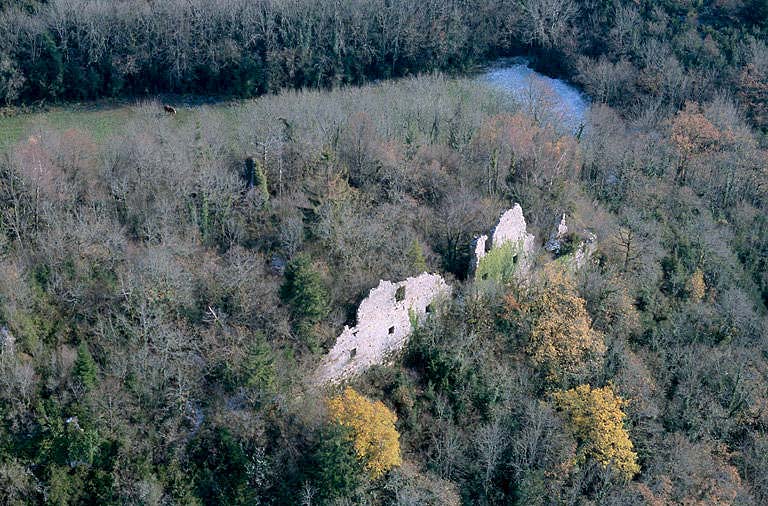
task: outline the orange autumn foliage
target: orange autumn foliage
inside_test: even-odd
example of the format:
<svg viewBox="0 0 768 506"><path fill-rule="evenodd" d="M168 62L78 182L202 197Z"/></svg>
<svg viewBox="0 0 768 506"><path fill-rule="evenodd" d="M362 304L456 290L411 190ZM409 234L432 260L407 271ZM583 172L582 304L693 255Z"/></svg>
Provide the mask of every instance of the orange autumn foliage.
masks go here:
<svg viewBox="0 0 768 506"><path fill-rule="evenodd" d="M684 109L678 112L672 121L671 128L671 140L679 155L676 177L677 181L685 181L689 164L693 158L714 151L723 142L729 140L730 132L721 132L703 113L698 103L692 102L687 102Z"/></svg>
<svg viewBox="0 0 768 506"><path fill-rule="evenodd" d="M534 317L526 350L534 366L543 372L545 378L549 383L564 384L573 378L578 378L598 368L606 348L602 334L592 327L590 317L586 309L586 303L577 293L572 279L566 272L555 266L550 266L544 272L531 301L524 306L524 310Z"/></svg>

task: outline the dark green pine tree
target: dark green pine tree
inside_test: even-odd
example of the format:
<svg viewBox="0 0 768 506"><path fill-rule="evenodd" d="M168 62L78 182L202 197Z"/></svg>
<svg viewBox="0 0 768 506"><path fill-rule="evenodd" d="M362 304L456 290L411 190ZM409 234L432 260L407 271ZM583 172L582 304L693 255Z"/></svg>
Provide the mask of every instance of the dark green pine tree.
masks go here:
<svg viewBox="0 0 768 506"><path fill-rule="evenodd" d="M308 467L312 482L317 489L319 497L325 502L330 502L335 499L339 499L349 497L361 483L364 476L362 463L355 453L349 429L337 424L330 424L322 429L318 442L312 454L312 465Z"/></svg>
<svg viewBox="0 0 768 506"><path fill-rule="evenodd" d="M255 337L255 341L248 346L242 365L242 374L245 386L251 388L265 392L273 391L276 375L273 357L271 348L262 335L258 333Z"/></svg>
<svg viewBox="0 0 768 506"><path fill-rule="evenodd" d="M82 341L78 347L76 360L74 366L74 375L80 382L84 386L88 389L90 389L95 385L98 371L98 367L91 354L85 341Z"/></svg>
<svg viewBox="0 0 768 506"><path fill-rule="evenodd" d="M418 239L414 238L406 254L409 265L413 272L417 274L427 271L427 266L425 257L423 251L423 249Z"/></svg>
<svg viewBox="0 0 768 506"><path fill-rule="evenodd" d="M312 352L317 352L319 348L319 343L313 326L328 314L329 308L329 295L319 273L312 265L310 258L305 255L299 255L286 265L285 278L280 290L281 300L290 306L293 318L294 330Z"/></svg>
<svg viewBox="0 0 768 506"><path fill-rule="evenodd" d="M312 324L321 320L328 313L329 298L327 290L323 283L319 273L313 266L308 256L304 255L299 255L288 264L285 271L285 279L280 290L281 301L291 306L293 317L297 320Z"/></svg>

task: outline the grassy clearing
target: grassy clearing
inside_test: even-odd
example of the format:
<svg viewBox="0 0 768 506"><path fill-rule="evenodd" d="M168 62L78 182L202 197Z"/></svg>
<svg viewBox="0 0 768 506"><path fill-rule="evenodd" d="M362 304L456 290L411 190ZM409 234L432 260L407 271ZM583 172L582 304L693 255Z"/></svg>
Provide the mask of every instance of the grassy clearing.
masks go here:
<svg viewBox="0 0 768 506"><path fill-rule="evenodd" d="M42 128L63 131L70 129L76 129L90 134L96 143L101 143L110 137L119 134L137 115L142 105L134 102L134 104L116 104L81 106L77 105L56 107L44 112L21 113L16 115L0 116L0 153L6 151L16 143L27 138L35 131ZM187 107L181 106L176 108L178 112L176 119L181 126L195 118L201 106L194 105ZM212 109L226 118L237 106L236 101L205 106ZM158 114L164 114L161 104L145 103L158 109Z"/></svg>
<svg viewBox="0 0 768 506"><path fill-rule="evenodd" d="M62 131L74 128L89 133L95 141L99 142L116 133L130 120L134 113L134 106L114 106L95 109L84 109L73 107L62 107L43 112L0 117L0 151L6 151L15 143L27 137L34 131L40 128L49 128Z"/></svg>
<svg viewBox="0 0 768 506"><path fill-rule="evenodd" d="M475 129L485 115L512 110L516 107L508 96L472 79L453 79L438 75L387 81L360 87L349 86L331 90L287 90L275 95L267 95L253 99L212 102L203 98L185 98L169 101L178 111L172 122L178 128L213 121L219 124L219 132L230 138L273 139L283 135L283 118L287 118L292 126L319 142L326 142L331 130L347 123L352 115L361 112L358 102L362 100L365 104L363 110L374 122L380 135L406 137L411 130L429 130L437 118L450 118L457 113L456 107L464 108L471 107L472 112L466 113ZM0 117L0 153L5 152L17 142L25 139L41 128L62 131L74 128L90 135L97 144L126 131L126 127L155 110L158 116L165 116L160 100L147 100L143 102L78 104L53 107L47 111L23 113ZM453 132L459 136L467 136L469 132ZM329 100L336 106L328 108Z"/></svg>

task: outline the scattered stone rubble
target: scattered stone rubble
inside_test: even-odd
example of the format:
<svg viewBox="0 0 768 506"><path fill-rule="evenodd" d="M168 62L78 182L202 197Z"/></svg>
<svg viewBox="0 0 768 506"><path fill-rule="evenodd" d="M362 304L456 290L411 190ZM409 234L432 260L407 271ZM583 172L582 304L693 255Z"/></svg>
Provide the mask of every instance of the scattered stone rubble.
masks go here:
<svg viewBox="0 0 768 506"><path fill-rule="evenodd" d="M595 234L585 230L586 239L581 241L573 253L568 259L569 264L576 269L581 269L595 252L597 247L597 238ZM557 255L560 251L563 245L563 241L566 237L569 230L566 223L566 215L563 214L561 220L545 245L546 250Z"/></svg>
<svg viewBox="0 0 768 506"><path fill-rule="evenodd" d="M582 268L597 250L597 236L593 233L589 232L586 240L581 241L571 260L572 266L578 269Z"/></svg>
<svg viewBox="0 0 768 506"><path fill-rule="evenodd" d="M451 288L439 274L423 273L400 282L380 281L379 285L371 290L368 297L362 301L357 312L357 326L351 328L346 327L337 340L335 345L323 359L318 369L317 380L322 383L337 382L361 372L371 366L383 363L404 347L412 330L411 317L422 321L431 310L436 299L450 296Z"/></svg>

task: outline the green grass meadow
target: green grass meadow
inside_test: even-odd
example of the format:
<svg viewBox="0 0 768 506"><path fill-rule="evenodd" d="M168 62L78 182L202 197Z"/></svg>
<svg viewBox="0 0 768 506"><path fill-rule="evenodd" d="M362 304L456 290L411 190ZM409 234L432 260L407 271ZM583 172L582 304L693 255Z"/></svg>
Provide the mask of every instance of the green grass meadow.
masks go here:
<svg viewBox="0 0 768 506"><path fill-rule="evenodd" d="M75 129L90 135L96 143L100 143L115 135L119 135L135 116L142 105L138 103L131 104L113 104L93 106L84 106L74 105L53 107L46 111L34 112L21 112L0 116L0 153L5 153L17 143L27 138L39 129L51 129L61 131ZM202 106L214 111L218 114L229 118L237 108L237 102L223 102L214 105L198 106L177 106L176 122L181 125L195 118ZM159 102L156 106L159 114L165 114Z"/></svg>

